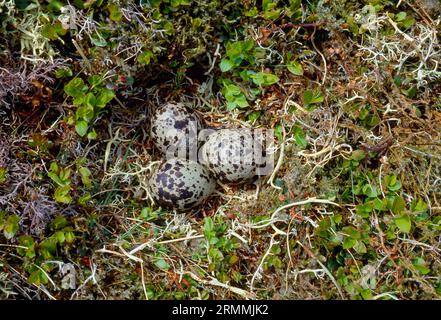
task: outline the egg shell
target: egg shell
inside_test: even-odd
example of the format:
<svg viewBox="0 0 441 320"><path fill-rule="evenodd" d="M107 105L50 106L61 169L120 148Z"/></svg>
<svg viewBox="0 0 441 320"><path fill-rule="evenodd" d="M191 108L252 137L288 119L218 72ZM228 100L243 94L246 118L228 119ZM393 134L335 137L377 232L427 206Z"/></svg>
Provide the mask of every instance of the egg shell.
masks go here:
<svg viewBox="0 0 441 320"><path fill-rule="evenodd" d="M253 178L256 174L256 166L254 154L255 143L251 129L222 129L216 131L208 136L199 151L199 160L201 164L205 165L214 176L218 179L225 182L243 182Z"/></svg>
<svg viewBox="0 0 441 320"><path fill-rule="evenodd" d="M205 167L194 161L175 158L162 162L149 180L149 190L154 200L162 207L169 209L175 209L181 211L185 211L203 203L213 192L216 186L216 182Z"/></svg>
<svg viewBox="0 0 441 320"><path fill-rule="evenodd" d="M202 126L200 119L195 112L189 109L183 103L166 103L155 110L151 119L151 126L150 130L151 138L157 148L168 158L176 157L180 158L196 160L198 144L197 143L197 136Z"/></svg>

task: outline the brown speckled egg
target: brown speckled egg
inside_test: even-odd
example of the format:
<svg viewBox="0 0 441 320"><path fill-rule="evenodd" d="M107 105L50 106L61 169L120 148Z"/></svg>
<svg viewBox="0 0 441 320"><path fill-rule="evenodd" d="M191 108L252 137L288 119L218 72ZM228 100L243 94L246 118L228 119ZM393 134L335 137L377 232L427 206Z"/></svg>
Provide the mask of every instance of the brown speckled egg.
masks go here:
<svg viewBox="0 0 441 320"><path fill-rule="evenodd" d="M158 149L168 158L173 157L184 158L188 159L191 151L195 156L197 153L197 135L201 127L201 121L197 115L181 103L166 103L155 110L152 117L150 131L152 140Z"/></svg>
<svg viewBox="0 0 441 320"><path fill-rule="evenodd" d="M216 183L206 168L194 161L175 158L162 162L149 180L149 189L153 198L161 207L183 211L190 209L202 203L212 194L216 187Z"/></svg>
<svg viewBox="0 0 441 320"><path fill-rule="evenodd" d="M256 165L254 157L254 141L252 132L248 129L224 129L216 131L207 137L206 141L199 151L199 159L201 164L205 165L214 176L218 179L225 182L242 182L253 178L256 174Z"/></svg>

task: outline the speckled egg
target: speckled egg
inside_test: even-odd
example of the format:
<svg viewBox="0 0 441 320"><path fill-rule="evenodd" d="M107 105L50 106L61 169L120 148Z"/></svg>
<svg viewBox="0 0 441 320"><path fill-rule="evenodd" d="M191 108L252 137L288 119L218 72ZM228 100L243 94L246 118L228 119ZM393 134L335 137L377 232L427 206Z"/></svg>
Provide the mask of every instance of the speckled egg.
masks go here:
<svg viewBox="0 0 441 320"><path fill-rule="evenodd" d="M208 136L204 144L199 151L199 159L202 164L206 166L213 175L220 180L226 182L242 182L250 179L256 175L256 165L254 157L254 141L252 131L248 129L223 129L216 131Z"/></svg>
<svg viewBox="0 0 441 320"><path fill-rule="evenodd" d="M195 159L197 152L197 135L201 127L201 122L197 114L186 107L181 103L166 103L155 110L151 120L151 138L156 146L167 158L174 157L190 159ZM189 157L193 154L194 158Z"/></svg>
<svg viewBox="0 0 441 320"><path fill-rule="evenodd" d="M165 208L183 211L187 210L203 203L211 194L215 189L216 183L206 168L198 163L190 160L179 159L175 158L162 162L150 179L149 184L149 189L154 200L161 206Z"/></svg>

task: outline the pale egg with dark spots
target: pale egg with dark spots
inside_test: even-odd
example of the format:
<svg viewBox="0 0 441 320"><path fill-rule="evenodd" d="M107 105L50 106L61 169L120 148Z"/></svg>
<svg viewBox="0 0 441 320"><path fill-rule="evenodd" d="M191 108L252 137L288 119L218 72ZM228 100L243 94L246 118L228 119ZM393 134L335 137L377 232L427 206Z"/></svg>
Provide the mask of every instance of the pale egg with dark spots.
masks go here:
<svg viewBox="0 0 441 320"><path fill-rule="evenodd" d="M225 182L242 182L252 179L256 174L256 165L254 153L255 144L252 131L248 129L222 129L215 131L209 135L199 151L199 160L201 164L205 165L214 176L218 179Z"/></svg>
<svg viewBox="0 0 441 320"><path fill-rule="evenodd" d="M167 158L171 157L188 158L193 154L195 159L197 152L197 135L201 128L201 123L200 119L196 113L188 108L183 103L166 103L155 110L151 119L151 126L150 130L151 138L155 145Z"/></svg>
<svg viewBox="0 0 441 320"><path fill-rule="evenodd" d="M216 183L206 168L195 161L175 158L165 161L163 161L155 171L149 181L149 190L154 200L162 207L169 209L175 209L181 211L185 211L201 204L215 191Z"/></svg>

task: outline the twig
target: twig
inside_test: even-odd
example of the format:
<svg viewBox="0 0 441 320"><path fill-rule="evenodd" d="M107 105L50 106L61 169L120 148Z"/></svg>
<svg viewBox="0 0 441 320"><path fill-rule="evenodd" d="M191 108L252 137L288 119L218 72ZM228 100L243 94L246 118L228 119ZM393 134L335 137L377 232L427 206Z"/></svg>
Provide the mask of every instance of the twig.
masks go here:
<svg viewBox="0 0 441 320"><path fill-rule="evenodd" d="M414 245L423 247L433 251L441 253L441 249L429 245L415 240L398 237L398 239L404 242L406 242Z"/></svg>
<svg viewBox="0 0 441 320"><path fill-rule="evenodd" d="M214 58L210 67L209 70L206 71L204 75L209 75L215 66L216 60L218 56L220 56L219 52L220 46L220 44L218 43L214 54Z"/></svg>
<svg viewBox="0 0 441 320"><path fill-rule="evenodd" d="M211 285L221 287L226 289L245 298L246 299L256 299L255 294L244 290L221 282L215 278L210 276L210 280L206 280L202 279L193 273L191 272L183 272L183 274L187 274L188 275L196 281L203 284Z"/></svg>
<svg viewBox="0 0 441 320"><path fill-rule="evenodd" d="M278 241L274 241L275 236L279 233L276 233L272 235L269 246L267 250L263 256L259 265L254 273L250 283L250 289L252 293L254 291L253 287L255 280L260 273L263 267L264 262L267 257L271 252L272 246L279 243Z"/></svg>
<svg viewBox="0 0 441 320"><path fill-rule="evenodd" d="M137 252L144 249L145 247L150 246L154 244L165 244L178 242L195 239L202 238L205 236L203 235L196 235L194 236L190 236L176 239L166 240L158 242L155 242L151 240L140 245L135 248L128 253L131 255L132 255Z"/></svg>
<svg viewBox="0 0 441 320"><path fill-rule="evenodd" d="M316 203L329 204L334 205L340 207L340 205L336 203L329 200L323 199L318 199L314 197L315 198L309 198L305 200L291 203L288 204L278 208L271 216L269 220L263 220L253 225L246 225L247 227L252 228L263 228L272 225L276 222L275 220L275 216L280 212L287 209L295 206L307 204L312 203Z"/></svg>
<svg viewBox="0 0 441 320"><path fill-rule="evenodd" d="M93 284L96 284L97 282L95 277L97 269L97 265L93 263L91 268L92 274L88 277L86 279L72 294L70 298L72 300L75 295L78 295L78 293L91 279Z"/></svg>
<svg viewBox="0 0 441 320"><path fill-rule="evenodd" d="M90 73L91 72L92 74L93 70L89 60L87 58L85 54L83 49L81 47L74 38L73 40L72 38L72 42L80 55L83 59L86 64L87 67Z"/></svg>
<svg viewBox="0 0 441 320"><path fill-rule="evenodd" d="M143 290L146 300L149 300L145 284L144 275L144 271L143 262L141 262L141 279Z"/></svg>
<svg viewBox="0 0 441 320"><path fill-rule="evenodd" d="M274 179L283 162L285 146L285 140L286 134L284 126L282 124L282 132L283 136L280 147L280 152L278 160L274 169L270 177L267 182L267 184L269 184L274 188L280 190L282 190L282 188L274 184Z"/></svg>
<svg viewBox="0 0 441 320"><path fill-rule="evenodd" d="M326 59L320 50L316 47L314 39L314 36L316 31L316 27L314 27L314 30L311 36L311 41L314 48L319 54L321 57L324 65L324 69L323 76L322 85L324 85L326 81L327 73L327 66Z"/></svg>
<svg viewBox="0 0 441 320"><path fill-rule="evenodd" d="M336 287L342 299L346 299L345 298L341 289L339 285L331 273L326 267L314 254L308 247L304 246L301 242L297 241L296 241L307 253L309 255L316 260L319 265L323 268L323 270L329 277Z"/></svg>

